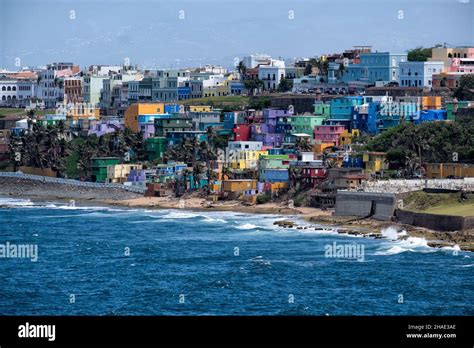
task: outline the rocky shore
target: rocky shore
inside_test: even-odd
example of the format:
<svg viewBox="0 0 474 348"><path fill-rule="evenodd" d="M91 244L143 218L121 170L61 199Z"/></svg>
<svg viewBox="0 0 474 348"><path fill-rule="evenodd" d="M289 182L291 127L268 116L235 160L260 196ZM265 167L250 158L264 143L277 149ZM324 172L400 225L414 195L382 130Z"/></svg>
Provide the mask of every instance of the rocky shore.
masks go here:
<svg viewBox="0 0 474 348"><path fill-rule="evenodd" d="M305 207L291 208L286 205L277 203L269 203L258 205L250 205L237 201L226 201L212 202L192 194L180 199L172 197L144 197L140 194L131 192L117 188L90 188L56 184L13 178L0 177L0 196L38 200L65 201L74 200L79 203L117 206L152 209L183 209L205 211L234 211L251 214L272 214L298 216L305 219L308 223L316 225L315 229L322 225L327 226L337 227L337 232L369 238L383 238L381 231L389 227L406 231L406 235L399 238L418 237L425 238L431 247L459 246L461 250L474 251L474 230L447 232L442 232L406 225L370 219L358 219L354 217L344 217L334 216L332 211ZM285 222L277 222L280 226L298 229L310 228L306 226L301 226L290 220L282 220Z"/></svg>

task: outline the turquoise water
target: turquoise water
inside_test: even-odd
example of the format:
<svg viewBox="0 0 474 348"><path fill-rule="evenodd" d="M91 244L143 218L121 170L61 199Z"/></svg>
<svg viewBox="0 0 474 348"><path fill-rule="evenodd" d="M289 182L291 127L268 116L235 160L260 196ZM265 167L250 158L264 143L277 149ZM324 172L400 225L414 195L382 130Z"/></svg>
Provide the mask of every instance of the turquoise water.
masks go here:
<svg viewBox="0 0 474 348"><path fill-rule="evenodd" d="M38 247L37 262L28 258L0 258L0 314L5 315L394 315L474 315L474 260L471 252L458 252L452 248L438 249L428 248L424 239L414 238L407 240L371 239L341 235L332 230L318 231L312 227L302 230L278 228L272 222L288 217L224 212L195 212L180 210L121 209L102 207L69 207L59 203L38 203L8 198L0 199L0 216L0 244L32 244ZM326 257L326 247L335 243L339 245L356 245L364 250L363 261L345 258ZM393 239L398 238L395 230L385 233Z"/></svg>

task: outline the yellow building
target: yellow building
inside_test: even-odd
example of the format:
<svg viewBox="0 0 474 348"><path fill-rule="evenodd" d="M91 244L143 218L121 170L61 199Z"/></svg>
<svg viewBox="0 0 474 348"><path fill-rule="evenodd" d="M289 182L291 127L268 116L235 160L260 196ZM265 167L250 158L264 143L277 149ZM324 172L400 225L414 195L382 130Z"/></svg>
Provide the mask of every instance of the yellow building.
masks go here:
<svg viewBox="0 0 474 348"><path fill-rule="evenodd" d="M222 182L222 188L224 192L229 192L236 193L251 190L256 190L257 188L257 180L249 179L238 179L234 180L226 180Z"/></svg>
<svg viewBox="0 0 474 348"><path fill-rule="evenodd" d="M131 130L136 133L140 131L140 127L138 119L138 115L163 114L164 112L164 103L135 103L130 105L125 112L124 116L125 126Z"/></svg>
<svg viewBox="0 0 474 348"><path fill-rule="evenodd" d="M350 145L352 144L352 140L354 137L358 137L360 134L359 130L355 129L353 129L350 133L346 128L340 135L340 142L339 140L340 145L344 146L345 145Z"/></svg>
<svg viewBox="0 0 474 348"><path fill-rule="evenodd" d="M474 165L465 164L459 163L427 163L425 165L426 177L433 179L456 178L470 177L474 177Z"/></svg>
<svg viewBox="0 0 474 348"><path fill-rule="evenodd" d="M363 160L365 167L366 170L372 172L378 172L386 168L387 165L385 161L385 153L383 152L367 152L363 154Z"/></svg>
<svg viewBox="0 0 474 348"><path fill-rule="evenodd" d="M423 96L421 101L423 110L437 110L441 109L442 105L442 98L439 96Z"/></svg>
<svg viewBox="0 0 474 348"><path fill-rule="evenodd" d="M107 182L112 183L122 183L126 181L131 170L135 170L142 169L142 165L136 164L119 164L115 165L108 165L107 168Z"/></svg>
<svg viewBox="0 0 474 348"><path fill-rule="evenodd" d="M329 143L316 143L314 146L314 152L317 154L322 154L325 149L328 148L335 146L333 145L335 144L331 142Z"/></svg>
<svg viewBox="0 0 474 348"><path fill-rule="evenodd" d="M208 106L201 105L197 106L189 106L189 111L192 112L211 112L212 110L212 106Z"/></svg>
<svg viewBox="0 0 474 348"><path fill-rule="evenodd" d="M230 167L233 169L257 169L260 156L264 155L268 155L268 150L243 150L236 152L234 158L230 159Z"/></svg>
<svg viewBox="0 0 474 348"><path fill-rule="evenodd" d="M71 119L74 121L85 119L94 119L99 120L100 116L100 108L90 107L82 103L71 103L66 106L66 112L65 112L67 119Z"/></svg>

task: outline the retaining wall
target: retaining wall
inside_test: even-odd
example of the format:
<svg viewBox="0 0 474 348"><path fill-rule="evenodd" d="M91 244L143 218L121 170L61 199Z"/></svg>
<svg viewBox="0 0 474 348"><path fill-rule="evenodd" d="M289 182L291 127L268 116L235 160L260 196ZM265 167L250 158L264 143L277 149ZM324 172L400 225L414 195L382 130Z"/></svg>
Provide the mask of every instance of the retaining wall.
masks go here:
<svg viewBox="0 0 474 348"><path fill-rule="evenodd" d="M390 193L372 193L362 192L342 191L338 191L336 197L336 210L335 215L342 216L349 216L366 217L370 216L375 219L380 220L390 220L394 215L395 209L396 209L397 195Z"/></svg>
<svg viewBox="0 0 474 348"><path fill-rule="evenodd" d="M126 186L121 184L107 183L101 183L80 181L76 180L43 176L29 174L25 174L16 172L0 172L0 177L11 177L21 179L25 179L39 181L47 183L51 183L67 185L82 187L95 188L114 188L121 189L132 192L140 193L144 193L146 189L145 187L133 186Z"/></svg>
<svg viewBox="0 0 474 348"><path fill-rule="evenodd" d="M400 223L409 224L415 226L423 227L435 230L444 231L454 231L474 228L474 217L467 217L426 213L414 212L397 209L395 213L397 218Z"/></svg>

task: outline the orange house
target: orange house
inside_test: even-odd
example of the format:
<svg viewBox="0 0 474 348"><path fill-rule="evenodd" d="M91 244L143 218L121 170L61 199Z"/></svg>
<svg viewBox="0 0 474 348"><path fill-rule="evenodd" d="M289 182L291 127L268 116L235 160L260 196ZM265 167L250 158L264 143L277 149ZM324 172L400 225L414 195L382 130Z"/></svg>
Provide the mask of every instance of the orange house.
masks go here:
<svg viewBox="0 0 474 348"><path fill-rule="evenodd" d="M130 105L125 112L124 117L125 126L137 134L140 130L138 119L138 115L155 114L164 114L164 103L135 103Z"/></svg>

